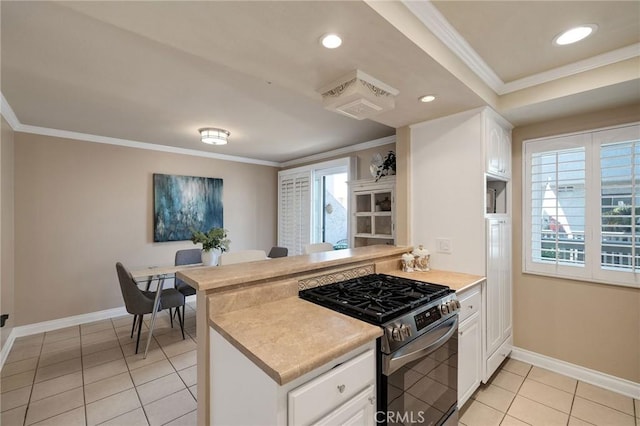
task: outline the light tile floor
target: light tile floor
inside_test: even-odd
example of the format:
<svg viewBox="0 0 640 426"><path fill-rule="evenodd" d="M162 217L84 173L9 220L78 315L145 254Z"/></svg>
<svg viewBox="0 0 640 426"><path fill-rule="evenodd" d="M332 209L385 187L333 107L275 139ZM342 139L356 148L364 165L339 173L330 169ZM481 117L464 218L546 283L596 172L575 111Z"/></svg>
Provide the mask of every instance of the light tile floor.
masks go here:
<svg viewBox="0 0 640 426"><path fill-rule="evenodd" d="M132 319L130 315L17 339L2 370L0 382L0 426L53 425L106 425L119 426L154 425L196 425L196 363L195 304L188 304L185 331L188 337L183 341L178 327L170 328L168 314L159 315L153 341L147 359L135 354L135 341L129 337ZM460 411L460 424L465 426L520 425L567 425L640 426L640 401L527 364L509 358L488 384L481 387ZM141 339L142 353L147 334L145 326Z"/></svg>
<svg viewBox="0 0 640 426"><path fill-rule="evenodd" d="M576 426L589 425L616 426L640 426L640 401L547 370L514 360L508 359L487 385L482 385L460 411L459 424L467 426L477 426L560 425Z"/></svg>
<svg viewBox="0 0 640 426"><path fill-rule="evenodd" d="M16 339L3 368L0 381L1 426L54 425L68 426L83 425L116 425L120 426L155 425L196 425L196 357L195 304L188 302L186 310L185 333L186 339L182 340L177 318L171 330L168 313L163 312L158 315L148 356L143 358L150 316L146 316L146 321L141 338L139 354L135 354L135 338L130 338L132 319L130 315Z"/></svg>

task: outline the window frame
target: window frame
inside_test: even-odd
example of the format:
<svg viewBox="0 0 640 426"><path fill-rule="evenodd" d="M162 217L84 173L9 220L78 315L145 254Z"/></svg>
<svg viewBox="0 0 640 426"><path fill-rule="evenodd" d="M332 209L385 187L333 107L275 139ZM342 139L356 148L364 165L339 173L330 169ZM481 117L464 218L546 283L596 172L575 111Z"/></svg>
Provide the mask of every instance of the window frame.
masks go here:
<svg viewBox="0 0 640 426"><path fill-rule="evenodd" d="M633 271L624 271L605 269L601 267L601 239L602 235L601 200L601 163L600 154L601 146L620 140L615 135L628 133L636 140L640 140L640 122L626 124L534 139L523 140L522 144L522 236L522 273L615 285L640 288L640 267ZM579 147L585 147L585 228L584 237L585 257L584 266L537 262L533 261L532 226L532 203L531 164L532 153L549 152Z"/></svg>

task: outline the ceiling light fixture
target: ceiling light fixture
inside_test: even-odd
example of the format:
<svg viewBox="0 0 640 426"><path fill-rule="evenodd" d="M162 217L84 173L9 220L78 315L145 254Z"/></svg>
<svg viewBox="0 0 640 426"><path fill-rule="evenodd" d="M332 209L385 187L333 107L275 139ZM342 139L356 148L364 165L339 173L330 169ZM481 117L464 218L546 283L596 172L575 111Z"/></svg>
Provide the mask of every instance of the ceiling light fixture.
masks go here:
<svg viewBox="0 0 640 426"><path fill-rule="evenodd" d="M428 103L434 101L436 98L436 96L432 95L426 95L421 97L420 96L419 100L424 103Z"/></svg>
<svg viewBox="0 0 640 426"><path fill-rule="evenodd" d="M227 144L230 132L226 130L217 128L202 128L198 130L201 136L201 142L212 145L223 145Z"/></svg>
<svg viewBox="0 0 640 426"><path fill-rule="evenodd" d="M321 39L321 43L325 48L332 49L339 47L342 43L342 40L338 35L334 34L325 34Z"/></svg>
<svg viewBox="0 0 640 426"><path fill-rule="evenodd" d="M575 43L582 40L591 35L598 29L597 25L593 24L587 24L572 28L558 35L554 38L553 43L561 46Z"/></svg>

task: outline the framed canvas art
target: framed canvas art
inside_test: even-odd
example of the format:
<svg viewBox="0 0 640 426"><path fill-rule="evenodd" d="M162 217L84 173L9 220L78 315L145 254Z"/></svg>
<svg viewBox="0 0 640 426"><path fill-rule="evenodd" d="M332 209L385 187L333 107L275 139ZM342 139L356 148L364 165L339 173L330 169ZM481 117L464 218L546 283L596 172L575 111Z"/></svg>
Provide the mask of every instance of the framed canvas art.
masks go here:
<svg viewBox="0 0 640 426"><path fill-rule="evenodd" d="M218 178L199 177L159 174L153 174L154 216L154 242L191 240L192 229L200 230L205 232L215 227L223 227L223 209L222 198L223 180Z"/></svg>

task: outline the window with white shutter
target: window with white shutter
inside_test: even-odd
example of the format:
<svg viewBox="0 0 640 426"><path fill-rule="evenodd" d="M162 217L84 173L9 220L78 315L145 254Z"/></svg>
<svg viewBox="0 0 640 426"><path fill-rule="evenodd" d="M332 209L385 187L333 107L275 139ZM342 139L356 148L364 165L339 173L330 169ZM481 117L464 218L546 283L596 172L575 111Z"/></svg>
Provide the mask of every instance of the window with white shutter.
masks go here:
<svg viewBox="0 0 640 426"><path fill-rule="evenodd" d="M304 254L304 249L307 244L321 242L323 241L324 232L318 232L320 217L326 209L323 197L323 185L312 185L321 177L339 170L346 173L348 180L352 180L355 169L355 157L346 157L339 159L331 160L306 166L280 171L278 175L279 182L278 197L278 246L286 247L290 256ZM344 219L348 227L348 204L347 213Z"/></svg>
<svg viewBox="0 0 640 426"><path fill-rule="evenodd" d="M640 286L640 193L640 125L629 125L605 130L534 140L524 141L523 218L523 266L525 272L625 285Z"/></svg>
<svg viewBox="0 0 640 426"><path fill-rule="evenodd" d="M281 172L279 175L279 196L278 219L278 246L285 247L289 249L289 255L303 254L305 245L310 243L311 239L311 223L310 219L311 193L311 170L306 172L288 173Z"/></svg>

